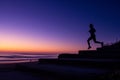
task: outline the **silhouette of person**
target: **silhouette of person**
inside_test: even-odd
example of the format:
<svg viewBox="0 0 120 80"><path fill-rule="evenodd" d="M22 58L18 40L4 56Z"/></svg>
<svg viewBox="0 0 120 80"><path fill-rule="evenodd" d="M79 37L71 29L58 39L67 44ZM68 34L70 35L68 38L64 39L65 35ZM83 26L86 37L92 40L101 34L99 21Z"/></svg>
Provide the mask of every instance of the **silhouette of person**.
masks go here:
<svg viewBox="0 0 120 80"><path fill-rule="evenodd" d="M88 49L92 48L91 47L90 42L92 40L96 43L101 44L102 48L103 46L103 42L96 41L96 37L95 33L96 31L93 24L91 24L89 25L90 29L89 31L90 35L90 36L87 41L88 45Z"/></svg>

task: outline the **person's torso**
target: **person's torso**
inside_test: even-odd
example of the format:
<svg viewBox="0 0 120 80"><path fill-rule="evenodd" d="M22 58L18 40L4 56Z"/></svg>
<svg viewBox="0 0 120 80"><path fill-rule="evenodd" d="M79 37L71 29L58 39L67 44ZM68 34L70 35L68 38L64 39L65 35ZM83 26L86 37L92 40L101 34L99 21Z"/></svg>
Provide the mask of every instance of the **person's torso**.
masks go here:
<svg viewBox="0 0 120 80"><path fill-rule="evenodd" d="M95 34L96 30L94 29L90 29L89 31L91 36L95 36Z"/></svg>

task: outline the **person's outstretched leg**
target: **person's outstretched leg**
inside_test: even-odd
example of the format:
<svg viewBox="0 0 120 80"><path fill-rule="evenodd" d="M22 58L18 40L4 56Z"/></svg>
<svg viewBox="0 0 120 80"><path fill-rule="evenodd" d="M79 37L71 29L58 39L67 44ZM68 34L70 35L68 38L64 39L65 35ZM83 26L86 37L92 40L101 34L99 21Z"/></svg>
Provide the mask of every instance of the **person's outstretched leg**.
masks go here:
<svg viewBox="0 0 120 80"><path fill-rule="evenodd" d="M88 49L92 48L91 47L90 44L90 40L93 38L89 37L87 41L88 45Z"/></svg>
<svg viewBox="0 0 120 80"><path fill-rule="evenodd" d="M103 42L95 41L95 43L101 44L101 46L102 48L104 43Z"/></svg>
<svg viewBox="0 0 120 80"><path fill-rule="evenodd" d="M95 43L101 44L101 46L102 48L104 43L102 42L96 41L96 37L93 38L93 39Z"/></svg>

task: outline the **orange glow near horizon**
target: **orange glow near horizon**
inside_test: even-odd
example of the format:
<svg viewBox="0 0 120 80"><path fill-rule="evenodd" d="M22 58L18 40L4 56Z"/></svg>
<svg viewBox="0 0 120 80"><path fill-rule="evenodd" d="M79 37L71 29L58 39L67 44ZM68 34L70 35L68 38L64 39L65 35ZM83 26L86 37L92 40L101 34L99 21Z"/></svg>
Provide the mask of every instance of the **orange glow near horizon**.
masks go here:
<svg viewBox="0 0 120 80"><path fill-rule="evenodd" d="M1 36L0 43L0 51L16 52L48 52L53 53L51 52L56 53L63 53L70 52L74 53L78 51L79 49L76 47L72 48L74 47L71 47L72 45L66 43L66 45L64 42L64 45L60 43L53 41L46 40L42 40L42 39L38 41L37 39L37 41L33 39L22 37L14 35L8 35L10 36L6 35L3 35L5 36Z"/></svg>

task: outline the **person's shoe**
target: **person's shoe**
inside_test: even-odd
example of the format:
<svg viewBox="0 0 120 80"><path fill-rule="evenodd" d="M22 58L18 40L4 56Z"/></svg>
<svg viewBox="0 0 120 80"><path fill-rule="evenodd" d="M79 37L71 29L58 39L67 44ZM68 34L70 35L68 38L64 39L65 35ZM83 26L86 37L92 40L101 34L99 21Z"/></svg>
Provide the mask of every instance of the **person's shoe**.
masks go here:
<svg viewBox="0 0 120 80"><path fill-rule="evenodd" d="M104 45L103 41L101 44L102 48Z"/></svg>
<svg viewBox="0 0 120 80"><path fill-rule="evenodd" d="M87 48L90 49L92 47L90 46Z"/></svg>

